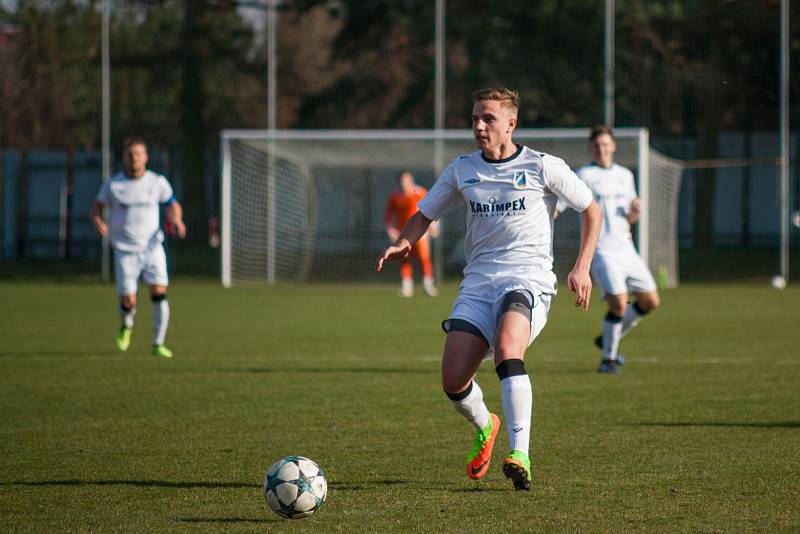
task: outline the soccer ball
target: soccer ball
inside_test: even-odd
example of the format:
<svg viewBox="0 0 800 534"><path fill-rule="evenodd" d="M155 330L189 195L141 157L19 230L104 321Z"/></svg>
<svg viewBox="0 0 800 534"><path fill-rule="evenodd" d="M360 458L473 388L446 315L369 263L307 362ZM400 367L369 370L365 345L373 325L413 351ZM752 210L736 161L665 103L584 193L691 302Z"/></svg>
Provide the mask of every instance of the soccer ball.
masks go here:
<svg viewBox="0 0 800 534"><path fill-rule="evenodd" d="M271 510L282 517L290 519L300 519L311 515L323 504L327 495L327 483L323 471L313 460L300 456L288 456L273 464L266 473L264 481L264 493L267 504Z"/></svg>
<svg viewBox="0 0 800 534"><path fill-rule="evenodd" d="M786 285L786 279L779 275L771 277L770 284L772 288L780 290L785 289Z"/></svg>

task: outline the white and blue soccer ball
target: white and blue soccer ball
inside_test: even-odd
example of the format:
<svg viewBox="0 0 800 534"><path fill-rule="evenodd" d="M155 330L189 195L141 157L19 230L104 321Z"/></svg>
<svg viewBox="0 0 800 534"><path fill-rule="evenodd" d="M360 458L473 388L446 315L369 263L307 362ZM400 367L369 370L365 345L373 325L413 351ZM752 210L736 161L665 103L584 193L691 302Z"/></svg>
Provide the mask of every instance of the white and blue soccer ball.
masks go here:
<svg viewBox="0 0 800 534"><path fill-rule="evenodd" d="M327 482L323 471L313 460L300 456L288 456L273 464L266 473L264 481L264 493L267 504L271 510L282 517L290 519L300 519L311 515L323 504L327 496Z"/></svg>
<svg viewBox="0 0 800 534"><path fill-rule="evenodd" d="M787 283L785 277L778 275L774 275L770 280L770 284L773 289L782 290L786 288Z"/></svg>

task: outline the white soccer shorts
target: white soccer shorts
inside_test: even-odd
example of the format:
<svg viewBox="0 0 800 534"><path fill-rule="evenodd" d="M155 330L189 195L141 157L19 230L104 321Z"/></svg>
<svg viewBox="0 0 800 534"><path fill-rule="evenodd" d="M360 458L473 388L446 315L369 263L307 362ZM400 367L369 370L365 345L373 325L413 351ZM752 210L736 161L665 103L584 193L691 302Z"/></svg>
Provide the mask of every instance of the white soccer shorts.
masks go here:
<svg viewBox="0 0 800 534"><path fill-rule="evenodd" d="M534 341L546 324L551 300L550 295L539 294L533 285L527 280L513 277L499 278L492 278L473 274L467 276L461 284L458 297L454 301L449 319L463 319L478 328L491 345L488 355L492 354L504 297L510 292L521 290L532 300L531 330L528 346Z"/></svg>
<svg viewBox="0 0 800 534"><path fill-rule="evenodd" d="M657 285L647 266L635 250L616 253L597 252L592 260L591 273L595 282L600 288L600 295L603 300L609 295L618 295L634 293L644 293L656 291Z"/></svg>
<svg viewBox="0 0 800 534"><path fill-rule="evenodd" d="M141 252L128 252L114 249L114 267L117 291L118 295L128 295L137 293L140 276L146 284L164 286L168 286L168 279L165 250L160 243L150 247L146 250Z"/></svg>

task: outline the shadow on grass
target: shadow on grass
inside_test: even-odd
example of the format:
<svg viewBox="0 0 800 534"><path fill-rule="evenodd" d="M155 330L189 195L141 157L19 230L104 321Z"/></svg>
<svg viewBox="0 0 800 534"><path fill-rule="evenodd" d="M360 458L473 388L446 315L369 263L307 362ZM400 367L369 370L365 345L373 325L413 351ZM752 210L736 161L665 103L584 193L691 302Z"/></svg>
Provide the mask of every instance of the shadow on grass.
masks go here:
<svg viewBox="0 0 800 534"><path fill-rule="evenodd" d="M76 349L72 350L30 350L8 351L0 351L0 358L75 358L92 359L100 357L110 357L117 356L119 352L103 351L98 351L82 349Z"/></svg>
<svg viewBox="0 0 800 534"><path fill-rule="evenodd" d="M357 491L361 490L372 489L383 486L406 485L412 484L411 481L395 479L386 479L382 480L372 480L356 482L344 481L328 481L328 486L330 489L350 491Z"/></svg>
<svg viewBox="0 0 800 534"><path fill-rule="evenodd" d="M392 368L368 367L353 367L347 368L325 367L318 368L248 368L220 369L217 371L224 372L249 373L287 373L310 374L333 374L342 373L365 374L430 374L434 372L434 368L422 369Z"/></svg>
<svg viewBox="0 0 800 534"><path fill-rule="evenodd" d="M697 422L652 422L630 423L630 425L637 426L674 427L722 427L745 428L800 428L800 421L757 422L724 422L701 421Z"/></svg>
<svg viewBox="0 0 800 534"><path fill-rule="evenodd" d="M207 523L224 525L225 524L250 523L276 523L284 521L278 518L272 519L235 518L237 517L225 518L190 518L178 518L177 521L188 523L199 524Z"/></svg>
<svg viewBox="0 0 800 534"><path fill-rule="evenodd" d="M440 491L447 491L455 493L508 492L508 488L503 488L491 486L477 485L470 487L465 487L451 483L435 482L416 480L414 481L408 480L386 479L384 480L374 480L359 482L339 481L327 483L330 489L338 491L354 491L375 490L385 486L403 486L417 490Z"/></svg>
<svg viewBox="0 0 800 534"><path fill-rule="evenodd" d="M261 488L260 484L239 482L179 481L145 480L96 480L65 479L61 480L25 481L0 482L0 486L29 486L33 487L62 486L124 486L189 489L218 489L241 488L250 489ZM416 480L384 479L383 480L347 481L329 481L328 485L331 490L338 491L365 491L376 490L390 486L401 486L426 491L446 491L460 493L508 492L508 488L494 486L476 485L468 488L458 484ZM213 522L264 521L242 518L181 518L180 521L193 522Z"/></svg>
<svg viewBox="0 0 800 534"><path fill-rule="evenodd" d="M261 488L260 484L237 482L177 481L147 480L95 480L65 479L63 480L25 481L4 482L0 484L6 486L12 485L31 486L124 486L147 487L174 488L207 488L212 489L235 488Z"/></svg>
<svg viewBox="0 0 800 534"><path fill-rule="evenodd" d="M476 493L487 493L491 492L508 493L512 492L512 487L494 487L476 486L471 488L452 488L448 490L455 493L463 493L467 494Z"/></svg>

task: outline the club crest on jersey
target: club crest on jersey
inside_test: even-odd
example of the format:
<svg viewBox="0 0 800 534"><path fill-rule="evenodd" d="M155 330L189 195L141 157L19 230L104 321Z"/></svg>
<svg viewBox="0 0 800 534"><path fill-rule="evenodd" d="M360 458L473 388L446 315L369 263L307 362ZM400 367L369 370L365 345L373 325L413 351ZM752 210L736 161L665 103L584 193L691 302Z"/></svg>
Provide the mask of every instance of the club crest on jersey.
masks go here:
<svg viewBox="0 0 800 534"><path fill-rule="evenodd" d="M513 182L515 189L523 189L527 186L526 174L526 170L514 171Z"/></svg>

